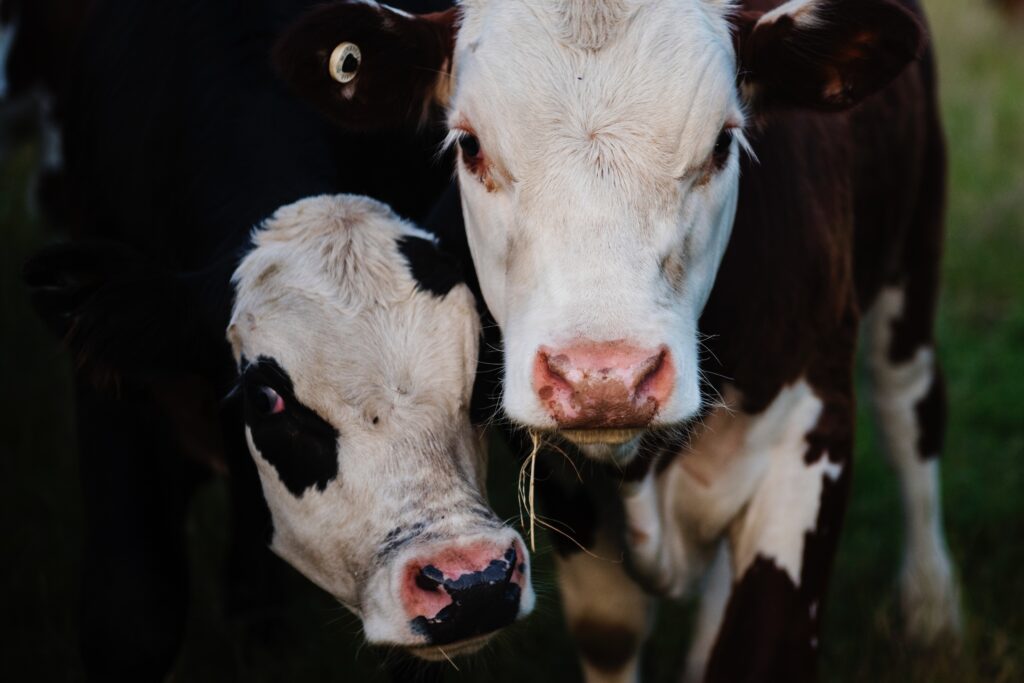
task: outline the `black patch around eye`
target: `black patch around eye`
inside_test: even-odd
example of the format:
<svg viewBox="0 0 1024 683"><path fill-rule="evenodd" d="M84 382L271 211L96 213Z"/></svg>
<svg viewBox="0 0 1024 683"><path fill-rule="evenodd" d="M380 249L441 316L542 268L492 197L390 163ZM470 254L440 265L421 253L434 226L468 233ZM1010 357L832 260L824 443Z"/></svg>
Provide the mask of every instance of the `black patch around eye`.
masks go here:
<svg viewBox="0 0 1024 683"><path fill-rule="evenodd" d="M431 240L410 236L403 236L397 242L399 250L409 265L410 271L419 288L443 298L454 286L464 281L462 270L457 260L449 254L441 250Z"/></svg>
<svg viewBox="0 0 1024 683"><path fill-rule="evenodd" d="M728 160L732 145L733 135L731 129L723 129L716 140L712 155L712 162L716 170L723 168Z"/></svg>
<svg viewBox="0 0 1024 683"><path fill-rule="evenodd" d="M248 363L243 359L242 387L244 418L251 431L253 442L262 457L274 467L287 490L300 499L306 490L314 486L321 492L338 474L338 430L314 411L304 405L295 397L293 384L287 372L272 358L261 356L254 362ZM265 410L268 399L265 388L269 388L283 399L286 410L272 415Z"/></svg>
<svg viewBox="0 0 1024 683"><path fill-rule="evenodd" d="M463 133L458 139L458 143L464 155L468 158L474 158L479 156L481 151L479 140L476 136L468 133Z"/></svg>

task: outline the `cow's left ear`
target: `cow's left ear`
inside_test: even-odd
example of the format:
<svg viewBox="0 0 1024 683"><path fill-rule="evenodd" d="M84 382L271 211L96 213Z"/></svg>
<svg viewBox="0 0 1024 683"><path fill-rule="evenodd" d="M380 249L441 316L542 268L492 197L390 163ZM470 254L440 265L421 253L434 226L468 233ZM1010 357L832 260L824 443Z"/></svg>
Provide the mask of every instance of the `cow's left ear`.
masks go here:
<svg viewBox="0 0 1024 683"><path fill-rule="evenodd" d="M756 107L778 105L833 111L847 109L887 85L921 54L924 42L924 28L915 16L892 0L792 0L766 13L743 11L736 16L736 40L742 86Z"/></svg>
<svg viewBox="0 0 1024 683"><path fill-rule="evenodd" d="M369 130L424 123L431 106L446 99L458 15L456 7L443 12L414 15L373 2L358 0L348 0L314 8L284 32L275 45L273 58L277 72L297 93L342 126L351 130Z"/></svg>

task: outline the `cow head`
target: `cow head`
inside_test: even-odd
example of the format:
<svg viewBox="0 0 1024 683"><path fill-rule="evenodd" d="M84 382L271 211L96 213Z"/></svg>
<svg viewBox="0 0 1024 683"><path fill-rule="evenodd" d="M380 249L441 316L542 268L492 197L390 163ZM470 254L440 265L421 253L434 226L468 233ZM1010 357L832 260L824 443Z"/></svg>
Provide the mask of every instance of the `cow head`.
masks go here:
<svg viewBox="0 0 1024 683"><path fill-rule="evenodd" d="M529 612L533 603L526 552L520 536L497 519L485 501L483 445L469 420L469 403L476 369L479 328L474 299L453 265L435 246L430 235L397 219L384 205L366 198L339 196L307 199L278 210L255 235L255 248L243 259L234 277L237 298L227 333L240 368L246 439L258 469L273 522L272 548L362 618L368 641L406 646L424 657L478 645L492 632Z"/></svg>
<svg viewBox="0 0 1024 683"><path fill-rule="evenodd" d="M322 7L295 25L279 44L277 60L285 77L338 121L357 128L367 121L419 121L432 100L447 107L451 143L458 148L457 170L469 243L486 302L505 335L504 411L517 423L540 430L558 430L595 456L627 458L643 430L676 425L694 416L701 407L698 322L730 236L739 190L739 156L746 146L744 131L764 108L801 107L835 111L850 107L890 82L920 50L921 26L908 12L891 0L797 0L784 4L752 0L743 9L726 0L678 0L674 2L469 0L447 14L415 17L362 1ZM387 92L382 76L397 63L407 66L393 85L411 100ZM358 59L350 59L352 46L361 46Z"/></svg>

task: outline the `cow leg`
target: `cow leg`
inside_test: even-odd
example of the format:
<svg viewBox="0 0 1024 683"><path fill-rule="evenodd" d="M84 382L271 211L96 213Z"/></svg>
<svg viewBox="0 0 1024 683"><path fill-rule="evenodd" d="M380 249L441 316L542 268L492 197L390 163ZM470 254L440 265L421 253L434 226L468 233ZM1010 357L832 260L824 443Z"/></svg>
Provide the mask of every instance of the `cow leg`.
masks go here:
<svg viewBox="0 0 1024 683"><path fill-rule="evenodd" d="M905 320L907 307L912 304L904 287L890 287L883 290L875 304L868 330L868 363L872 384L874 410L884 449L899 478L903 500L905 541L900 581L900 600L907 637L921 645L930 645L943 638L958 634L960 626L959 600L943 529L940 500L939 456L944 436L946 406L943 379L930 336L930 328L916 332L922 337L911 343L904 336L914 333L899 325ZM899 348L909 345L915 349L909 356Z"/></svg>
<svg viewBox="0 0 1024 683"><path fill-rule="evenodd" d="M590 683L623 683L639 681L639 656L651 624L652 600L626 572L622 560L622 545L611 540L605 530L600 530L597 542L591 550L597 558L580 551L557 557L558 580L566 619L580 656L585 682Z"/></svg>
<svg viewBox="0 0 1024 683"><path fill-rule="evenodd" d="M747 437L748 445L763 456L765 471L745 509L733 522L729 531L734 576L738 577L727 603L722 626L708 662L706 680L714 682L810 681L815 679L821 608L838 539L848 487L853 430L853 413L849 378L852 352L844 358L845 372L839 370L841 388L824 391L802 380L784 389L776 400L789 407L770 431L755 430Z"/></svg>
<svg viewBox="0 0 1024 683"><path fill-rule="evenodd" d="M704 679L711 653L721 627L732 586L732 575L728 546L725 542L721 543L699 593L700 603L695 632L690 646L683 678L684 683L700 683Z"/></svg>
<svg viewBox="0 0 1024 683"><path fill-rule="evenodd" d="M175 452L173 436L144 393L124 387L118 399L98 393L80 381L76 396L81 475L85 508L86 537L84 546L81 633L82 656L90 680L160 681L170 672L184 633L188 593L184 524L188 495L196 481L184 459Z"/></svg>
<svg viewBox="0 0 1024 683"><path fill-rule="evenodd" d="M650 627L651 615L651 599L627 573L624 560L622 507L617 498L618 483L596 476L584 485L566 468L560 455L543 450L537 457L536 491L544 517L564 533L549 533L556 555L556 567L565 618L580 655L584 679L589 683L638 681L640 652ZM529 453L528 445L515 434L510 441L520 453Z"/></svg>
<svg viewBox="0 0 1024 683"><path fill-rule="evenodd" d="M959 600L941 520L939 460L945 433L946 401L941 370L935 354L934 330L941 266L946 188L946 166L944 142L939 121L930 120L927 154L921 165L922 177L916 204L889 286L884 287L872 306L866 329L866 355L872 383L875 413L883 446L900 480L904 512L905 543L900 582L900 594L905 630L910 639L926 646L960 631Z"/></svg>

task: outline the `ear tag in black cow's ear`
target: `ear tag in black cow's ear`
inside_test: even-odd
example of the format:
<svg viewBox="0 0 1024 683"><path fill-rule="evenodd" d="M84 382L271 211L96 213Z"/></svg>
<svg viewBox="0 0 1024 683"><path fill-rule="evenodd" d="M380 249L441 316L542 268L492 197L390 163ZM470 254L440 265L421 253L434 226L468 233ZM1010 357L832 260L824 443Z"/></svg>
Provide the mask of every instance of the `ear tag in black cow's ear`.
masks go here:
<svg viewBox="0 0 1024 683"><path fill-rule="evenodd" d="M361 52L358 46L349 42L344 42L337 45L332 52L329 61L329 68L330 76L336 81L343 84L352 81L356 76L361 63Z"/></svg>

